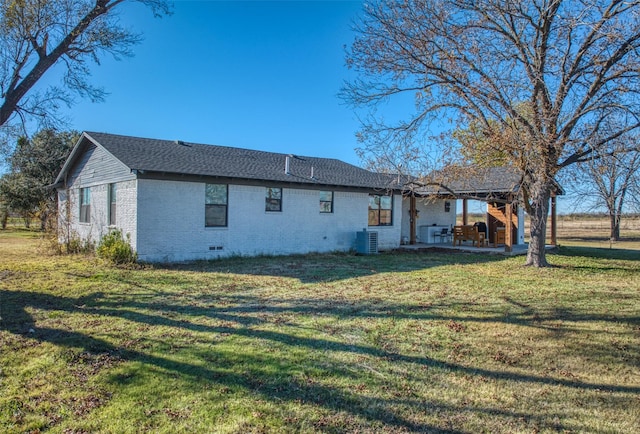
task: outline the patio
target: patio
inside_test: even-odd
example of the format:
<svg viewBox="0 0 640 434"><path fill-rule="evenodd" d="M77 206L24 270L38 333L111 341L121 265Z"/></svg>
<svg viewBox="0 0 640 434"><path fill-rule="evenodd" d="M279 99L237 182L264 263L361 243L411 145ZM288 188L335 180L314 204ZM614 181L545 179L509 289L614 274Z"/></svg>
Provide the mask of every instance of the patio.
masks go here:
<svg viewBox="0 0 640 434"><path fill-rule="evenodd" d="M409 199L408 211L410 216L408 234L403 239L402 249L440 249L501 254L509 256L526 254L529 246L525 243L524 224L524 208L521 202L521 192L522 174L516 169L505 167L491 167L487 168L465 167L464 170L435 172L429 177L419 180L413 180L406 185L405 197ZM462 224L444 221L435 221L430 225L418 225L419 216L416 201L420 198L437 198L445 200L462 199ZM550 199L550 243L545 249L553 249L556 245L556 196L564 193L560 185L556 185ZM471 200L486 202L486 218L471 225L468 219L468 203ZM471 228L480 224L479 231L472 234ZM445 201L445 212L448 205ZM442 231L442 236L437 232Z"/></svg>

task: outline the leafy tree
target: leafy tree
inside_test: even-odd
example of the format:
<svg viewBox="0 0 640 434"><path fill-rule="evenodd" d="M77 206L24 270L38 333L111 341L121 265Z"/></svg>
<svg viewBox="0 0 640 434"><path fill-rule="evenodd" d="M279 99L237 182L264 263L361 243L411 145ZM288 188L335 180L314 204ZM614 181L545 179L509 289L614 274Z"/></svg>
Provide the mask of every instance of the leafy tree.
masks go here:
<svg viewBox="0 0 640 434"><path fill-rule="evenodd" d="M0 191L0 226L3 230L7 228L9 213L9 209L8 205L4 200ZM3 181L1 177L0 179L0 190Z"/></svg>
<svg viewBox="0 0 640 434"><path fill-rule="evenodd" d="M5 208L8 216L8 212L11 211L22 216L25 221L28 228L31 220L37 213L37 207L39 203L39 195L36 189L31 188L29 181L25 176L19 173L9 173L4 175L0 179L0 200Z"/></svg>
<svg viewBox="0 0 640 434"><path fill-rule="evenodd" d="M522 190L525 208L531 218L530 241L526 264L540 267L547 265L545 250L546 221L555 177L565 167L589 159L612 140L623 137L640 126L640 0L533 0L529 1L473 0L434 1L430 0L388 0L367 5L356 27L357 36L347 54L347 64L358 73L358 78L346 84L342 93L346 101L357 107L376 107L391 98L405 94L414 96L416 111L410 119L388 125L373 114L363 120L362 137L372 144L374 153L392 140L403 146L423 140L433 123L450 120L458 130L472 127L497 140L509 163L523 172ZM623 121L608 130L606 135L598 135L601 126L611 119ZM629 148L638 148L636 143L624 141Z"/></svg>
<svg viewBox="0 0 640 434"><path fill-rule="evenodd" d="M132 46L140 41L140 37L119 24L117 15L118 7L127 0L1 0L0 8L0 127L9 128L14 120L19 120L22 125L28 120L47 121L54 114L59 104L72 102L70 91L93 100L101 100L105 95L104 90L91 86L87 80L89 74L88 61L99 63L101 55L108 53L118 58L130 55ZM42 92L32 92L32 87L57 63L64 69L63 87L51 87ZM169 13L169 5L166 0L137 0L137 2L148 5L156 16Z"/></svg>
<svg viewBox="0 0 640 434"><path fill-rule="evenodd" d="M11 172L3 177L0 183L0 195L11 209L24 215L33 217L37 215L40 219L41 229L45 229L50 216L55 215L57 208L57 196L55 190L49 186L53 183L79 136L78 132L57 132L53 130L42 130L29 139L23 137L19 139L14 152L10 160Z"/></svg>

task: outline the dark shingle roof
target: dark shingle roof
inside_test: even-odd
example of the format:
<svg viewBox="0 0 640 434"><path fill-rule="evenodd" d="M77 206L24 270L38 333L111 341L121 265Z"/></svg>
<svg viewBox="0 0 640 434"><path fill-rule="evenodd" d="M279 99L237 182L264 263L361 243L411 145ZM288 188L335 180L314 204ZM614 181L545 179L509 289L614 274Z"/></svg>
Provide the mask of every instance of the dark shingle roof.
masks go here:
<svg viewBox="0 0 640 434"><path fill-rule="evenodd" d="M451 190L458 195L471 195L481 197L488 197L506 195L519 192L523 181L522 172L515 168L507 166L493 167L465 166L450 166L445 169L433 172L430 176L412 182L414 193L425 195L441 194L446 195L451 194ZM556 182L555 187L555 194L564 194L562 189Z"/></svg>
<svg viewBox="0 0 640 434"><path fill-rule="evenodd" d="M420 195L448 195L454 193L458 195L466 195L489 196L514 193L519 190L522 177L518 170L508 167L494 167L484 168L472 166L468 167L451 166L446 169L435 171L428 176L411 182L413 192Z"/></svg>
<svg viewBox="0 0 640 434"><path fill-rule="evenodd" d="M134 137L85 131L84 136L93 142L103 147L116 158L132 170L170 174L178 174L238 178L250 180L289 182L307 184L373 188L398 188L391 177L371 172L353 165L334 159L311 157L289 156L289 174L285 173L287 154L276 153L229 147Z"/></svg>

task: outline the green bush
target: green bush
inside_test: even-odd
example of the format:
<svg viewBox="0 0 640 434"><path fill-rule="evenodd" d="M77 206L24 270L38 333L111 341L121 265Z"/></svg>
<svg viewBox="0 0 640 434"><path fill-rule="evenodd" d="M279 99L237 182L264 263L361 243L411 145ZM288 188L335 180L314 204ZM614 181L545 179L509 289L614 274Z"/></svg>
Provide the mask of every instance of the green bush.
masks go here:
<svg viewBox="0 0 640 434"><path fill-rule="evenodd" d="M90 238L82 239L78 235L74 233L69 238L66 243L66 253L71 254L87 254L93 252L95 248L95 244L91 240Z"/></svg>
<svg viewBox="0 0 640 434"><path fill-rule="evenodd" d="M114 229L102 237L97 248L97 255L101 258L105 259L117 265L122 264L134 264L137 260L137 254L131 246L129 233L125 238L119 229Z"/></svg>

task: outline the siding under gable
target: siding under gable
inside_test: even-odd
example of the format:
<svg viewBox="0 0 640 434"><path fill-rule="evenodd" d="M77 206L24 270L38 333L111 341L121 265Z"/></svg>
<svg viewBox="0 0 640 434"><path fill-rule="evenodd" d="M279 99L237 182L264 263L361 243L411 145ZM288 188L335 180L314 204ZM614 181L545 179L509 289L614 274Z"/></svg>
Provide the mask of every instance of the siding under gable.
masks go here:
<svg viewBox="0 0 640 434"><path fill-rule="evenodd" d="M83 187L131 180L135 180L135 175L131 173L130 169L100 146L89 144L86 148L70 171L68 182L68 187Z"/></svg>

